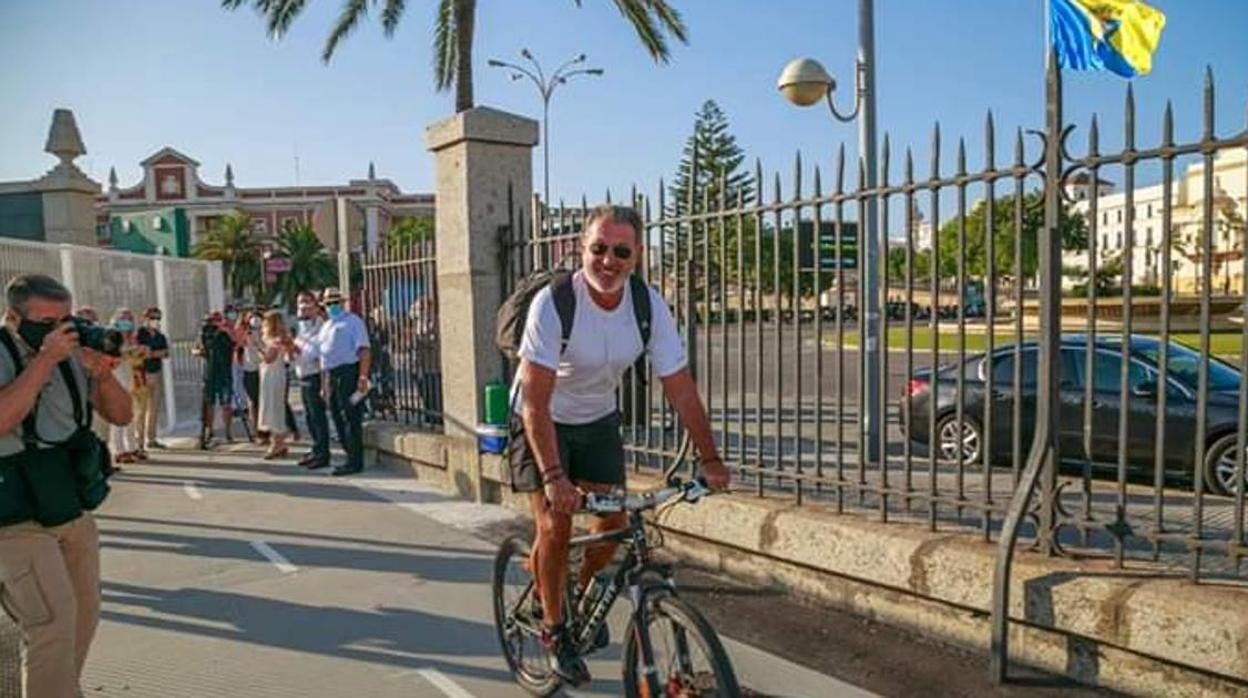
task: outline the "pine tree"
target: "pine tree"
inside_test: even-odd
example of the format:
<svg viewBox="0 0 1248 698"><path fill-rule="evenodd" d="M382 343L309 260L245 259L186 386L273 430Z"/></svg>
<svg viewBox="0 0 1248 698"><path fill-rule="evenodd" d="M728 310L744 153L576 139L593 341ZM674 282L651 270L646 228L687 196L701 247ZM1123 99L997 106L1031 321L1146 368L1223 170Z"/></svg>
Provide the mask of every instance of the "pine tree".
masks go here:
<svg viewBox="0 0 1248 698"><path fill-rule="evenodd" d="M687 139L674 180L668 187L664 215L670 218L695 213L736 209L741 202L752 203L754 184L749 173L741 168L746 156L730 132L727 117L713 100L707 100L696 115L693 132ZM663 250L670 273L679 273L687 260L703 273L707 284L716 284L722 273L736 274L737 241L740 237L735 216L715 221L678 222L664 228ZM708 253L710 258L709 268L703 269ZM721 271L721 256L725 262ZM700 289L697 296L704 297Z"/></svg>

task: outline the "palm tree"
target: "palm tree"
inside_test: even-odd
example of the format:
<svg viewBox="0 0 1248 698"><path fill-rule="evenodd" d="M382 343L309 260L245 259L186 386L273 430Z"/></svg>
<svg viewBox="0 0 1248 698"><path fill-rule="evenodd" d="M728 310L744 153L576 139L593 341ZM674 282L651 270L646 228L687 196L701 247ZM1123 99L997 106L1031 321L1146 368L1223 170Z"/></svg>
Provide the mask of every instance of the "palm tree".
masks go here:
<svg viewBox="0 0 1248 698"><path fill-rule="evenodd" d="M472 54L476 0L438 0L434 28L434 79L438 91L447 91L454 85L457 113L473 108ZM670 57L666 34L670 35L687 44L687 31L679 14L667 0L613 0L616 7L636 32L640 41L656 62L667 63ZM327 64L340 42L355 29L361 19L367 16L370 6L382 5L381 18L384 33L388 38L393 35L406 7L406 0L343 0L342 10L326 41L321 58ZM232 11L248 3L265 17L269 34L279 40L306 5L306 0L222 0L222 7ZM571 0L579 8L583 0Z"/></svg>
<svg viewBox="0 0 1248 698"><path fill-rule="evenodd" d="M310 225L289 225L280 233L277 239L278 252L290 260L290 270L285 273L277 285L287 305L292 304L299 291L321 289L335 284L337 280L336 264Z"/></svg>
<svg viewBox="0 0 1248 698"><path fill-rule="evenodd" d="M430 216L415 216L402 219L391 228L386 235L386 245L392 250L404 250L432 239L434 235L434 218Z"/></svg>
<svg viewBox="0 0 1248 698"><path fill-rule="evenodd" d="M249 217L244 214L234 214L225 217L205 231L201 240L194 245L192 253L197 259L220 261L223 265L223 273L234 299L242 298L247 288L256 286L260 280L260 243L253 237Z"/></svg>

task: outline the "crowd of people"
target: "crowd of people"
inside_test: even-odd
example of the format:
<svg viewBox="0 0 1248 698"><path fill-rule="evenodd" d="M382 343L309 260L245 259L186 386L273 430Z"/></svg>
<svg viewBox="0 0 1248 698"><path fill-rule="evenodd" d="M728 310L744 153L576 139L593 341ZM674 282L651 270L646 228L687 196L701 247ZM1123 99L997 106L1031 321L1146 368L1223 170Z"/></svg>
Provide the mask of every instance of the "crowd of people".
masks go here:
<svg viewBox="0 0 1248 698"><path fill-rule="evenodd" d="M233 442L232 426L238 409L245 409L244 425L249 439L266 446L265 459L280 459L289 456L289 441L300 439L298 425L290 405L290 368L301 385L301 397L312 447L298 464L311 470L330 466L330 419L347 455L346 462L332 470L333 475L347 475L363 470L363 400L370 390L371 347L363 319L347 310L344 296L332 286L319 295L307 290L297 295L297 330L291 331L281 310L258 307L241 309L231 305L206 315L193 353L204 360L202 424L199 441L202 450L212 447L219 415L224 441Z"/></svg>

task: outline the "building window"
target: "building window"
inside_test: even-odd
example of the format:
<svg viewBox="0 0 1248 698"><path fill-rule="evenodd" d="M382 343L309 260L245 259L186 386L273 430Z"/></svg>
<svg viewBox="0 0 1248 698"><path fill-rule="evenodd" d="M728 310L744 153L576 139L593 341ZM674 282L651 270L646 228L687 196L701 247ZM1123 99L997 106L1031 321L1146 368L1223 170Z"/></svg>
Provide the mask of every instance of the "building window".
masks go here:
<svg viewBox="0 0 1248 698"><path fill-rule="evenodd" d="M1152 204L1148 204L1147 209L1147 217L1151 219L1153 215L1153 209Z"/></svg>
<svg viewBox="0 0 1248 698"><path fill-rule="evenodd" d="M1123 210L1118 208L1117 213L1117 222L1122 224L1123 220Z"/></svg>
<svg viewBox="0 0 1248 698"><path fill-rule="evenodd" d="M1123 239L1121 230L1116 235L1116 248L1122 248L1123 244Z"/></svg>
<svg viewBox="0 0 1248 698"><path fill-rule="evenodd" d="M1150 248L1153 244L1153 230L1151 226L1146 229L1146 243Z"/></svg>
<svg viewBox="0 0 1248 698"><path fill-rule="evenodd" d="M1109 245L1108 244L1108 233L1102 234L1101 243L1101 249L1107 249Z"/></svg>
<svg viewBox="0 0 1248 698"><path fill-rule="evenodd" d="M1107 212L1102 212L1102 225L1108 225L1108 212L1106 211Z"/></svg>

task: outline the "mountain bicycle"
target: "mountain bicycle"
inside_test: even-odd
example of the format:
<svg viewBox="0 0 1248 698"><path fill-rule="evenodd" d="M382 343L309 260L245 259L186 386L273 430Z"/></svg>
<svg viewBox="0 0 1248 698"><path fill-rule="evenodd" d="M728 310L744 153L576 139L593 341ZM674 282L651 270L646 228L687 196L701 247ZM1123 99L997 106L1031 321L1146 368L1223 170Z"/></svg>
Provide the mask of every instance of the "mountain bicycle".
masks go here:
<svg viewBox="0 0 1248 698"><path fill-rule="evenodd" d="M684 482L670 476L666 487L642 493L626 495L586 494L581 513L628 513L628 526L615 531L572 538L569 545L572 552L603 542L621 543L626 553L614 573L598 573L581 595L570 573L564 600L564 615L579 654L583 657L609 645L608 615L622 592L627 592L632 608L623 651L623 683L625 696L651 698L734 697L740 695L732 664L713 628L695 608L678 597L671 568L654 561L643 512L684 502L693 503L712 493L701 479ZM514 535L502 543L494 560L493 599L496 628L505 658L516 682L535 696L549 696L559 689L563 681L551 671L541 641L542 623L529 563L530 547L526 538Z"/></svg>

